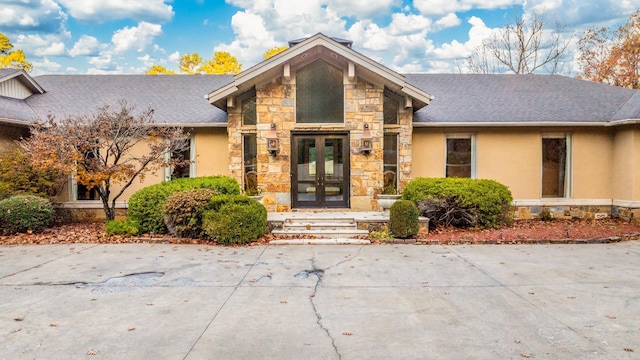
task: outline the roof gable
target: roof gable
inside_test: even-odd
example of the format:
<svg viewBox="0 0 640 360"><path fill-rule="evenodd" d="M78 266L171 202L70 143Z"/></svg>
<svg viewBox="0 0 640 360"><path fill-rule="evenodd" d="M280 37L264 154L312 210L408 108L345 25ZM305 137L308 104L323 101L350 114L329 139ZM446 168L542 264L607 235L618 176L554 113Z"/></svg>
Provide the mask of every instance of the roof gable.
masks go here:
<svg viewBox="0 0 640 360"><path fill-rule="evenodd" d="M22 70L10 68L0 68L0 96L3 96L18 99L24 99L34 94L43 94L45 91L29 74Z"/></svg>
<svg viewBox="0 0 640 360"><path fill-rule="evenodd" d="M234 76L233 82L206 95L209 102L226 111L227 103L226 99L242 93L257 85L261 85L279 77L287 78L296 68L300 68L320 58L330 62L334 65L342 67L349 78L361 77L371 83L386 87L395 92L410 97L413 101L414 108L421 108L429 104L432 97L429 93L412 85L406 81L404 76L376 62L345 45L322 34L319 33L303 41L295 41L295 45L284 51Z"/></svg>

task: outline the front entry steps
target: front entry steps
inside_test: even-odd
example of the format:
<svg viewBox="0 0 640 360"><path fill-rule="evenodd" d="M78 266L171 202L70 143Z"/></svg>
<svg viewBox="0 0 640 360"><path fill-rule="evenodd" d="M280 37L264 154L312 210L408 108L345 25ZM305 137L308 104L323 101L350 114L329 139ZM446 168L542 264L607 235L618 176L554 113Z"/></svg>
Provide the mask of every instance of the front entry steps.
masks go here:
<svg viewBox="0 0 640 360"><path fill-rule="evenodd" d="M342 217L336 217L332 218L324 216L320 216L312 217L292 217L284 219L281 229L273 230L270 232L274 235L283 237L283 239L274 240L269 243L274 244L337 244L369 244L370 240L354 238L357 237L365 237L369 234L369 230L359 230L356 218Z"/></svg>

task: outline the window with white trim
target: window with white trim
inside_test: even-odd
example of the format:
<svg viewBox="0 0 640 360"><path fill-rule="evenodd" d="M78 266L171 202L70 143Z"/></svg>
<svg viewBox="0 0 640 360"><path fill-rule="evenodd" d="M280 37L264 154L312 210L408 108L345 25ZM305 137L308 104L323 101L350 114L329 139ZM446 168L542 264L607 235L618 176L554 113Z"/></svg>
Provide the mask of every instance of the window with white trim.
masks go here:
<svg viewBox="0 0 640 360"><path fill-rule="evenodd" d="M570 134L562 133L548 133L542 135L542 159L541 196L544 198L563 198L570 197L571 163L571 138Z"/></svg>
<svg viewBox="0 0 640 360"><path fill-rule="evenodd" d="M165 181L181 178L195 177L195 153L194 138L184 139L185 145L182 150L170 152L172 154L166 154L168 160L169 158L179 160L177 161L189 160L190 163L179 165L173 165L165 169Z"/></svg>
<svg viewBox="0 0 640 360"><path fill-rule="evenodd" d="M394 133L385 133L384 136L383 151L384 149L383 158L384 163L383 172L383 193L390 194L397 192L398 178L398 134Z"/></svg>
<svg viewBox="0 0 640 360"><path fill-rule="evenodd" d="M476 158L475 149L475 134L446 134L445 171L445 177L476 178L475 169Z"/></svg>

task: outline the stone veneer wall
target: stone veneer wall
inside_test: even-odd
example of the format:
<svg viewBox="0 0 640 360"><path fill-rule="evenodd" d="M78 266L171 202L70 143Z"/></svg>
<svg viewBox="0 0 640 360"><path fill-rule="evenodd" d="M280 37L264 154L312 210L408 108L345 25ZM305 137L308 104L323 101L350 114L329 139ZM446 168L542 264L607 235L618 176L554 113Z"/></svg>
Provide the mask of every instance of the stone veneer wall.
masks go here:
<svg viewBox="0 0 640 360"><path fill-rule="evenodd" d="M241 121L241 105L228 109L229 161L231 174L243 187L243 150L242 139L244 134L256 132L258 153L257 160L258 183L264 197L264 203L268 211L285 212L291 210L291 132L296 131L332 131L349 133L350 157L350 208L354 210L377 210L376 195L380 193L383 185L383 136L385 131L399 134L399 179L400 189L411 179L411 148L412 114L411 109L401 111L398 125L383 127L383 89L361 79L353 84L345 83L345 124L295 124L295 84L282 82L281 77L256 89L257 126L242 126ZM268 155L266 148L266 139L271 123L275 123L279 144L279 150L276 156ZM365 123L369 124L372 137L373 150L368 156L360 152L360 143Z"/></svg>

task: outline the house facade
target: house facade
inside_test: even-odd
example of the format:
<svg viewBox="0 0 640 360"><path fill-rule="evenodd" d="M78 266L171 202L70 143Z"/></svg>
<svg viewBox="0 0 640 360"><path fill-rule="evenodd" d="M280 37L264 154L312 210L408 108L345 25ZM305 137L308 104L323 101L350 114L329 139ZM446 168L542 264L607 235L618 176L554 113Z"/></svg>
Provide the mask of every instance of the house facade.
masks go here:
<svg viewBox="0 0 640 360"><path fill-rule="evenodd" d="M399 192L415 177L465 177L494 179L510 187L514 198L514 216L527 219L547 206L557 217L639 216L640 212L640 92L553 75L399 74L353 50L349 41L318 35L291 42L289 49L234 76L226 75L50 75L33 77L19 70L0 69L0 148L27 134L27 126L35 119L85 114L102 105L124 99L141 108L152 107L157 122L184 127L190 134L190 150L173 156L188 157L193 161L189 168L167 169L131 186L120 207L126 208L126 200L136 189L178 176L231 175L247 190L259 190L269 211L284 212L300 209L347 209L363 211L378 210L376 197L384 191ZM91 192L72 182L62 199L69 208L100 209Z"/></svg>

